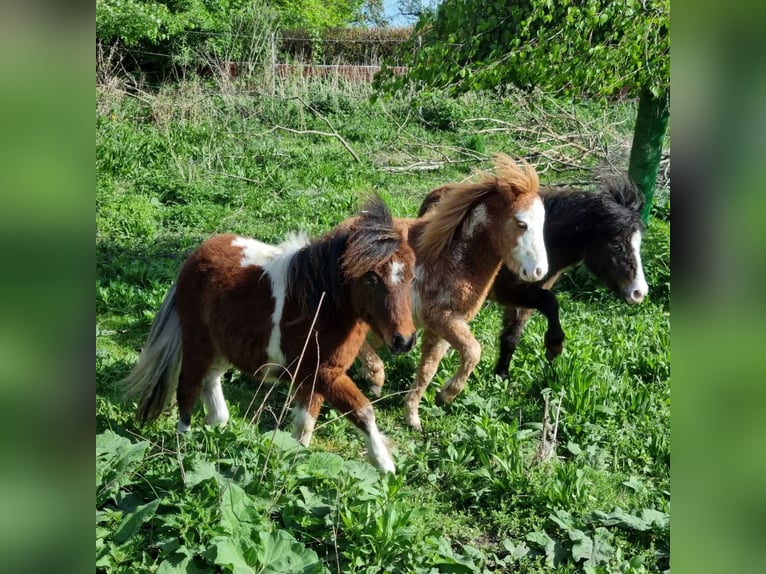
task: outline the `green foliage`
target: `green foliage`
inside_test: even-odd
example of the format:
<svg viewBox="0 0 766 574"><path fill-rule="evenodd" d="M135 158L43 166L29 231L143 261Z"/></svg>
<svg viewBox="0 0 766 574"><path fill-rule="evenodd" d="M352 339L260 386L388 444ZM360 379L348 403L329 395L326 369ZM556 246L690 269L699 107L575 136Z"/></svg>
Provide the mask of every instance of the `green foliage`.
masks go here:
<svg viewBox="0 0 766 574"><path fill-rule="evenodd" d="M627 90L635 95L645 87L658 97L669 86L669 0L623 0L619 2L596 0L553 2L546 0L502 1L489 4L472 0L444 0L434 15L425 14L418 23L411 40L402 50L403 65L411 67L408 77L395 76L390 68L381 72L376 79L376 88L392 93L409 84L443 87L454 93L482 89L493 89L508 83L527 88L537 87L546 91L607 96Z"/></svg>
<svg viewBox="0 0 766 574"><path fill-rule="evenodd" d="M511 381L500 381L492 374L501 315L495 305L486 305L471 326L483 349L481 361L463 393L448 407L434 406L435 391L458 367L454 351L447 354L420 408L426 433L409 432L402 423L402 394L410 385L419 353L386 357L385 397L374 404L379 427L393 439L398 476L382 476L366 462L358 433L332 410L323 410L310 451L283 432L285 387L261 388L258 377L228 374L223 387L233 417L226 428L206 428L198 408L190 434L177 436L172 409L147 429L134 426L134 405L123 402L119 381L134 364L152 319L188 251L214 232L236 232L273 242L298 229L319 235L352 212L370 190L381 193L397 216L414 216L425 192L443 183L463 180L470 168L490 167L475 157L497 151L521 154L544 145L522 131L551 116L548 109L512 95L472 94L449 100L453 106L442 115L442 128L422 121L417 111L432 103L433 120L446 97L442 92L370 102L368 88L327 80L281 85L280 97L268 98L261 93L213 93L196 82L170 86L138 98L99 92L96 138L96 311L97 426L96 449L96 568L98 572L561 572L658 572L668 568L670 499L669 200L659 203L644 238L643 255L651 295L640 306L625 305L581 268L568 271L556 287L567 337L564 354L549 365L543 351L544 320L536 314L529 323L514 358ZM556 458L544 464L533 464L540 437L544 394L556 405L563 388ZM625 120L634 110L629 103L612 103L606 113L622 131L604 132L609 149L621 147L630 136ZM535 162L544 180L582 180L594 164L583 161L582 169L556 174L542 158ZM271 129L277 124L295 130L328 131L328 121L363 158L358 164L336 138ZM461 161L434 171L386 171L421 161L435 162L446 157ZM467 122L472 118L497 118L508 124L507 131L471 131L499 124ZM578 104L576 118L587 123L602 112ZM570 129L557 115L549 125L553 131ZM365 388L354 366L349 375Z"/></svg>

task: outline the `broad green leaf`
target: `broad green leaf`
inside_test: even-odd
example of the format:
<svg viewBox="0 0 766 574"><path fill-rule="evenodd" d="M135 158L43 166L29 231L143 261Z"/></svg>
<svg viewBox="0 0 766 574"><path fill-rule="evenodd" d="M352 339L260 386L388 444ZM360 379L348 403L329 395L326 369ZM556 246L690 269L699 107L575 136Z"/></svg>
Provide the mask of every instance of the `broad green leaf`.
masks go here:
<svg viewBox="0 0 766 574"><path fill-rule="evenodd" d="M96 486L100 499L109 492L113 492L130 478L130 470L142 460L150 443L144 441L133 443L128 439L115 433L110 429L96 436Z"/></svg>
<svg viewBox="0 0 766 574"><path fill-rule="evenodd" d="M242 487L233 482L227 482L221 489L221 524L230 534L250 537L253 533L263 529L266 521L265 510L270 503L262 499L253 497L246 493Z"/></svg>
<svg viewBox="0 0 766 574"><path fill-rule="evenodd" d="M270 443L279 449L280 451L289 453L305 448L288 432L280 430L265 432L263 437Z"/></svg>
<svg viewBox="0 0 766 574"><path fill-rule="evenodd" d="M188 468L185 469L186 486L189 487L195 486L201 482L210 478L214 478L220 482L220 475L214 463L209 461L198 458L194 458Z"/></svg>
<svg viewBox="0 0 766 574"><path fill-rule="evenodd" d="M255 574L256 570L249 564L246 558L245 553L240 545L232 538L219 538L214 539L214 545L216 552L214 563L230 570L234 574ZM247 542L242 539L238 539L239 542Z"/></svg>
<svg viewBox="0 0 766 574"><path fill-rule="evenodd" d="M573 558L576 562L582 560L590 560L593 550L593 541L583 532L579 530L571 530L569 533L570 540L574 542L572 549L572 554Z"/></svg>
<svg viewBox="0 0 766 574"><path fill-rule="evenodd" d="M156 574L204 574L208 571L199 568L189 556L175 555L163 561L156 570Z"/></svg>
<svg viewBox="0 0 766 574"><path fill-rule="evenodd" d="M256 548L255 554L258 564L262 567L258 570L264 574L290 574L301 573L305 574L320 573L325 570L316 553L297 541L291 534L284 530L278 530L273 532L260 532L259 537L261 545Z"/></svg>
<svg viewBox="0 0 766 574"><path fill-rule="evenodd" d="M558 509L553 513L549 515L549 518L559 526L563 531L568 532L574 529L574 523L573 518L570 513L562 509Z"/></svg>
<svg viewBox="0 0 766 574"><path fill-rule="evenodd" d="M551 541L552 543L552 538L544 531L534 531L526 535L526 540L544 549Z"/></svg>
<svg viewBox="0 0 766 574"><path fill-rule="evenodd" d="M121 544L127 541L137 532L141 525L152 517L160 503L159 498L144 505L137 507L135 511L125 516L123 520L114 535L113 539L117 544Z"/></svg>
<svg viewBox="0 0 766 574"><path fill-rule="evenodd" d="M641 511L641 517L650 527L655 525L658 529L663 530L669 528L670 517L667 513L654 509L646 508Z"/></svg>
<svg viewBox="0 0 766 574"><path fill-rule="evenodd" d="M601 511L593 511L586 517L589 522L599 523L604 526L615 526L615 525L640 531L644 531L650 528L649 524L641 518L635 515L630 514L619 508L615 508L612 512L608 514Z"/></svg>

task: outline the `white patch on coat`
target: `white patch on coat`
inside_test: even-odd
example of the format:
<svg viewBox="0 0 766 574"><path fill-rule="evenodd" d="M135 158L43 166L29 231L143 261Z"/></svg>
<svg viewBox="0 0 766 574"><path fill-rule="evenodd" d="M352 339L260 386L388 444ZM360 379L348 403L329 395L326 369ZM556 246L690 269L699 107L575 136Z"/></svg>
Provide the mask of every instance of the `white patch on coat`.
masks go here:
<svg viewBox="0 0 766 574"><path fill-rule="evenodd" d="M464 238L468 239L472 238L478 229L484 227L488 220L487 206L482 203L475 207L466 219L463 227L462 234Z"/></svg>
<svg viewBox="0 0 766 574"><path fill-rule="evenodd" d="M640 250L642 239L642 232L637 230L631 237L630 241L634 256L637 270L634 280L627 288L625 294L626 298L629 302L640 303L648 293L648 285L645 278L642 263Z"/></svg>
<svg viewBox="0 0 766 574"><path fill-rule="evenodd" d="M393 261L391 267L390 282L392 286L398 285L402 280L403 276L403 272L405 267L404 263L397 261Z"/></svg>
<svg viewBox="0 0 766 574"><path fill-rule="evenodd" d="M291 236L277 247L281 252L263 265L264 274L268 276L271 282L272 296L275 302L274 311L272 315L272 329L267 348L267 354L270 361L284 366L285 358L281 350L281 321L286 295L288 266L295 253L307 245L309 239L304 235Z"/></svg>
<svg viewBox="0 0 766 574"><path fill-rule="evenodd" d="M518 272L521 278L527 281L537 281L543 278L548 272L548 261L545 247L543 231L545 216L545 212L542 200L538 197L533 202L529 209L519 212L509 221L508 225L516 226L518 221L526 223L527 229L519 236L516 246L512 251L513 258L518 266L516 270L512 266L508 266Z"/></svg>
<svg viewBox="0 0 766 574"><path fill-rule="evenodd" d="M264 243L251 238L241 237L237 237L232 241L231 246L242 248L242 257L240 264L242 267L255 266L261 267L276 256L280 254L282 250L279 247Z"/></svg>

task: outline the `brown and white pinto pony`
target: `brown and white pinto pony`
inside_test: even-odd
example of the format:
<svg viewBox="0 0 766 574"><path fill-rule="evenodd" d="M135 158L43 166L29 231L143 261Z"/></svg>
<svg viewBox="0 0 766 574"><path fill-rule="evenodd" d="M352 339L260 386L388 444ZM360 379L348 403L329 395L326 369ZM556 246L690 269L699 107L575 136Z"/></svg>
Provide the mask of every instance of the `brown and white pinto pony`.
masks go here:
<svg viewBox="0 0 766 574"><path fill-rule="evenodd" d="M405 418L410 427L422 430L418 409L421 398L447 349L451 346L461 355L459 369L437 394L437 404L449 403L463 389L469 376L479 361L481 349L468 325L481 307L501 265L505 264L526 281L536 281L547 275L548 265L543 238L544 208L538 194L539 182L535 169L523 160L519 163L504 154L496 154L495 174L483 173L477 182L450 185L439 204L439 208L418 219L403 220L410 226L409 241L416 254L415 279L413 285L413 309L417 325L423 327L421 357L414 380L405 400ZM360 354L363 376L372 382L372 391L379 396L384 380L384 364L369 344L364 344Z"/></svg>
<svg viewBox="0 0 766 574"><path fill-rule="evenodd" d="M230 416L222 393L221 376L232 366L251 374L268 364L272 375L293 381L295 387L294 436L308 447L323 401L342 413L366 435L369 459L384 471L396 471L385 438L378 430L372 405L346 374L370 328L395 354L409 351L416 342L416 331L412 320L411 293L415 256L407 241L408 227L395 223L384 201L374 197L350 225L339 226L321 238L309 242L304 236L294 237L277 246L234 235L213 236L189 256L159 310L137 364L126 380L130 395L138 397L137 419L142 425L156 419L176 394L179 412L178 432L190 429L192 409L201 391L208 424L226 424Z"/></svg>
<svg viewBox="0 0 766 574"><path fill-rule="evenodd" d="M542 189L540 193L546 212L544 236L549 263L549 272L543 280L531 283L523 281L515 272L503 265L487 297L504 307L503 328L500 337L500 350L494 373L507 379L509 366L525 325L535 309L544 314L549 323L544 338L547 359L552 360L562 352L565 335L559 319L559 305L555 294L550 290L564 271L574 265L582 262L588 270L628 303L639 304L649 292L643 269L640 250L644 225L640 216L644 201L643 195L625 173L601 178L601 192L593 192L571 189ZM444 186L431 191L424 200L419 212L420 217L436 206L449 187Z"/></svg>

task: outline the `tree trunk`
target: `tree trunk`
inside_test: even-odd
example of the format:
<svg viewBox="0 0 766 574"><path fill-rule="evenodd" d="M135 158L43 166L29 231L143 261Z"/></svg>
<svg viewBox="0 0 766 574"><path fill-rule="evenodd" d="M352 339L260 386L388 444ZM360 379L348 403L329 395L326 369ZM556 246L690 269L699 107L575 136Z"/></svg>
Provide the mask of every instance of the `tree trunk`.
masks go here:
<svg viewBox="0 0 766 574"><path fill-rule="evenodd" d="M643 89L640 95L636 122L629 163L629 176L644 194L645 204L641 214L643 221L647 223L653 202L655 184L662 154L663 143L669 117L669 90L664 91L657 99L648 89Z"/></svg>

